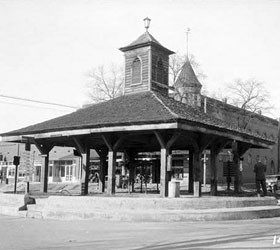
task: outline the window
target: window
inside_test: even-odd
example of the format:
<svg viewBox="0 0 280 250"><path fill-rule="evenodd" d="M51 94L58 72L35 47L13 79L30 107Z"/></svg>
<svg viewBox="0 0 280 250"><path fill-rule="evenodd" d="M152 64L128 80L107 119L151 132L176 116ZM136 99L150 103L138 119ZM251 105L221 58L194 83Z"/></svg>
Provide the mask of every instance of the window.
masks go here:
<svg viewBox="0 0 280 250"><path fill-rule="evenodd" d="M152 56L152 80L156 81L156 71L157 57L156 56Z"/></svg>
<svg viewBox="0 0 280 250"><path fill-rule="evenodd" d="M267 157L265 155L264 160L264 164L267 165Z"/></svg>
<svg viewBox="0 0 280 250"><path fill-rule="evenodd" d="M49 166L49 177L52 177L52 166Z"/></svg>
<svg viewBox="0 0 280 250"><path fill-rule="evenodd" d="M248 164L251 164L252 162L252 158L251 154L248 154Z"/></svg>
<svg viewBox="0 0 280 250"><path fill-rule="evenodd" d="M65 166L61 166L61 177L65 177Z"/></svg>
<svg viewBox="0 0 280 250"><path fill-rule="evenodd" d="M141 62L139 58L138 57L136 58L135 59L132 64L132 84L142 83L141 82Z"/></svg>
<svg viewBox="0 0 280 250"><path fill-rule="evenodd" d="M275 167L274 162L272 159L271 162L270 174L275 174Z"/></svg>
<svg viewBox="0 0 280 250"><path fill-rule="evenodd" d="M153 55L152 60L152 80L160 83L167 84L168 84L168 70L167 66L165 66L163 61L162 59L158 57Z"/></svg>
<svg viewBox="0 0 280 250"><path fill-rule="evenodd" d="M156 81L162 83L163 83L163 64L162 59L159 59L157 63L157 68Z"/></svg>

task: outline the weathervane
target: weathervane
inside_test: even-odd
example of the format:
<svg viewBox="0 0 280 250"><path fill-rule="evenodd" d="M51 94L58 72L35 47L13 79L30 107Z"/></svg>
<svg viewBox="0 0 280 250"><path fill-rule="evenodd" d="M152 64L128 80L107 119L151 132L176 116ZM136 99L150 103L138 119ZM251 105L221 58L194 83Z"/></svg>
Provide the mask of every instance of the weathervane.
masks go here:
<svg viewBox="0 0 280 250"><path fill-rule="evenodd" d="M191 29L188 27L187 26L186 37L186 43L187 53L187 57L188 59L189 50L188 45L189 41L189 37L188 39L189 35Z"/></svg>
<svg viewBox="0 0 280 250"><path fill-rule="evenodd" d="M144 26L146 30L147 33L150 25L150 23L151 19L147 17L144 19L143 18L144 24Z"/></svg>

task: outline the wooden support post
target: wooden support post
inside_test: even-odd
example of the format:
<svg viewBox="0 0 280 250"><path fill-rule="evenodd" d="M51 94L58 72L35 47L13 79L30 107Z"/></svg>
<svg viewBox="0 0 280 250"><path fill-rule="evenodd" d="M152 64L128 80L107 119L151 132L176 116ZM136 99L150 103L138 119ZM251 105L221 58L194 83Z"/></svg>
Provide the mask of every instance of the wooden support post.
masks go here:
<svg viewBox="0 0 280 250"><path fill-rule="evenodd" d="M202 181L201 170L201 162L202 152L200 151L195 150L193 155L193 159L194 175L194 191L193 193L195 197L200 197L201 195L201 185Z"/></svg>
<svg viewBox="0 0 280 250"><path fill-rule="evenodd" d="M41 180L40 191L46 193L47 193L48 189L48 177L49 161L49 153L42 155L43 158L41 172Z"/></svg>
<svg viewBox="0 0 280 250"><path fill-rule="evenodd" d="M135 162L134 160L130 160L129 163L129 185L131 185L131 192L135 192Z"/></svg>
<svg viewBox="0 0 280 250"><path fill-rule="evenodd" d="M116 179L115 175L116 165L116 151L112 150L109 150L108 155L108 178L107 189L107 193L108 195L112 195L115 194L115 185Z"/></svg>
<svg viewBox="0 0 280 250"><path fill-rule="evenodd" d="M114 141L107 136L106 135L102 135L103 140L106 145L108 149L108 175L107 190L107 194L110 195L111 195L115 194L115 190L116 178L115 174L116 166L116 154L117 150L121 145L125 137L123 136Z"/></svg>
<svg viewBox="0 0 280 250"><path fill-rule="evenodd" d="M85 153L80 154L82 155L82 157L81 180L81 195L87 195L88 193L89 174L90 156L90 149L88 146L85 150Z"/></svg>
<svg viewBox="0 0 280 250"><path fill-rule="evenodd" d="M160 196L163 197L167 197L168 195L168 186L167 169L167 149L165 148L161 148L161 163L160 186Z"/></svg>
<svg viewBox="0 0 280 250"><path fill-rule="evenodd" d="M240 175L239 160L240 156L239 155L238 144L235 140L232 144L233 162L233 168L235 169L234 186L234 191L235 193L239 193L241 191L240 178L239 179Z"/></svg>
<svg viewBox="0 0 280 250"><path fill-rule="evenodd" d="M170 153L170 149L171 147L180 136L180 133L177 133L173 134L171 138L166 142L159 131L154 131L154 133L160 145L161 149L161 164L160 183L161 187L160 188L160 193L161 197L167 197L168 195L168 182L170 178L171 167L171 164L169 167L170 169L167 169L167 157Z"/></svg>
<svg viewBox="0 0 280 250"><path fill-rule="evenodd" d="M55 145L53 142L52 144L46 143L40 143L36 140L33 138L29 140L35 144L35 145L40 152L43 158L41 170L41 174L40 183L41 183L40 187L40 191L46 193L48 192L48 186L49 168L49 153Z"/></svg>
<svg viewBox="0 0 280 250"><path fill-rule="evenodd" d="M218 153L214 144L213 146L212 144L211 149L211 153L210 151L211 156L210 161L210 182L211 180L210 187L210 194L214 196L218 195L217 194L217 173L218 157Z"/></svg>
<svg viewBox="0 0 280 250"><path fill-rule="evenodd" d="M193 194L194 188L193 190L194 182L194 178L193 163L193 149L190 149L189 152L189 181L188 188L189 186L188 191L189 193Z"/></svg>
<svg viewBox="0 0 280 250"><path fill-rule="evenodd" d="M201 162L202 152L207 149L208 146L213 142L215 138L212 135L211 137L207 136L198 136L194 138L191 137L187 139L192 142L192 149L193 154L192 154L190 149L190 155L193 155L192 164L193 162L193 190L190 187L190 191L193 191L193 194L196 197L200 197L201 195L202 174L202 167Z"/></svg>
<svg viewBox="0 0 280 250"><path fill-rule="evenodd" d="M137 153L133 151L129 150L131 151L125 151L125 154L127 158L129 166L129 173L128 188L130 193L130 184L131 186L131 192L135 192L134 186L135 182L135 170L136 164L135 159L137 155Z"/></svg>
<svg viewBox="0 0 280 250"><path fill-rule="evenodd" d="M86 141L84 144L79 138L75 137L73 137L73 141L78 152L81 156L81 175L80 179L81 185L81 195L87 195L88 193L89 172L90 156L90 148Z"/></svg>
<svg viewBox="0 0 280 250"><path fill-rule="evenodd" d="M106 149L102 150L98 151L98 152L100 159L100 176L99 174L100 179L99 183L99 187L102 193L105 192L105 181L106 171L108 167L106 159L107 159L108 150L104 150Z"/></svg>

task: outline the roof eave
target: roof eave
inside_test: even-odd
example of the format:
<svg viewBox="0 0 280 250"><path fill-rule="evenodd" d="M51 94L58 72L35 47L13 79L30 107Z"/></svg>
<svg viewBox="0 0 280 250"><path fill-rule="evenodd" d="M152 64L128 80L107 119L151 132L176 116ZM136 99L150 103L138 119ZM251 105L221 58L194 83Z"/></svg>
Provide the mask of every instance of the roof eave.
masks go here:
<svg viewBox="0 0 280 250"><path fill-rule="evenodd" d="M124 47L119 48L120 51L124 52L135 49L148 46L154 46L160 49L161 49L167 53L169 55L174 54L176 53L158 44L153 42L154 41L150 41L148 42L147 42L139 44L131 45Z"/></svg>

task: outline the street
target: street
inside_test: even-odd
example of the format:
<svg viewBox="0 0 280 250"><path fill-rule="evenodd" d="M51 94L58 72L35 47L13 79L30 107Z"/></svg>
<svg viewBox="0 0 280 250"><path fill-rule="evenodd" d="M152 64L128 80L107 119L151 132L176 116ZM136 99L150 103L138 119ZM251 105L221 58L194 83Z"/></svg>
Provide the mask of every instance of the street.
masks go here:
<svg viewBox="0 0 280 250"><path fill-rule="evenodd" d="M0 215L0 249L18 250L25 249L114 249L151 249L155 250L160 249L274 249L280 248L280 218L236 221L200 222L148 223L139 223L108 221L95 221L89 220L73 221L43 220L12 217Z"/></svg>

